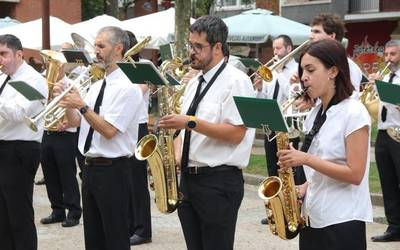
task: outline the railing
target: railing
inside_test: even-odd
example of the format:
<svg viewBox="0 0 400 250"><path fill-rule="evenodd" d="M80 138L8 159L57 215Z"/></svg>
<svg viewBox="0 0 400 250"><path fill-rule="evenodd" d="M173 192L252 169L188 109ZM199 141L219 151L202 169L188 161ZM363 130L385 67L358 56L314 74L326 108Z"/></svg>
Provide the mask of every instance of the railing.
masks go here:
<svg viewBox="0 0 400 250"><path fill-rule="evenodd" d="M379 12L379 0L350 0L350 13L362 13Z"/></svg>

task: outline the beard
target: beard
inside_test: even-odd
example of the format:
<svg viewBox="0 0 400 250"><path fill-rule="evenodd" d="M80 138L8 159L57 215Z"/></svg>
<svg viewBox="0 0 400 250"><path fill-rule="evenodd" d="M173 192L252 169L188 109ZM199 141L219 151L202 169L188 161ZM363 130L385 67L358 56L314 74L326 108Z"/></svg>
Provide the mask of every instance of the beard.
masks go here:
<svg viewBox="0 0 400 250"><path fill-rule="evenodd" d="M200 60L194 55L193 55L189 58L191 58L191 68L198 70L203 70L212 62L213 58L212 54L202 60Z"/></svg>

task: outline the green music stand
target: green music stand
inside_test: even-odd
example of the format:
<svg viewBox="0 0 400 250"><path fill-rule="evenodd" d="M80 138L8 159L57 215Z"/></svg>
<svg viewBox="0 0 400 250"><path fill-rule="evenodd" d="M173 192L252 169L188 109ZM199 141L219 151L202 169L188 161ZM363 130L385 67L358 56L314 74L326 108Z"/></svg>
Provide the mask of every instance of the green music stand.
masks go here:
<svg viewBox="0 0 400 250"><path fill-rule="evenodd" d="M93 59L91 58L89 54L86 50L78 49L64 49L60 52L62 52L68 63L72 63L81 64L87 65L93 63Z"/></svg>
<svg viewBox="0 0 400 250"><path fill-rule="evenodd" d="M389 103L396 105L400 105L400 85L390 83L378 80L375 81L380 100Z"/></svg>
<svg viewBox="0 0 400 250"><path fill-rule="evenodd" d="M46 99L45 98L41 93L31 86L25 82L21 81L10 81L7 83L11 86L26 98L30 101L42 100Z"/></svg>
<svg viewBox="0 0 400 250"><path fill-rule="evenodd" d="M281 109L276 100L245 97L233 96L234 100L243 121L246 127L254 128L258 128L262 129L267 136L269 141L272 141L276 136L270 138L272 131L289 132L288 126L286 120L283 115Z"/></svg>
<svg viewBox="0 0 400 250"><path fill-rule="evenodd" d="M259 59L251 58L241 58L239 59L243 64L244 66L253 70L253 71L257 71L258 67L262 65L258 60Z"/></svg>
<svg viewBox="0 0 400 250"><path fill-rule="evenodd" d="M157 85L168 85L168 81L158 70L151 61L139 61L141 62L129 63L116 63L127 76L131 81L133 83L145 83Z"/></svg>

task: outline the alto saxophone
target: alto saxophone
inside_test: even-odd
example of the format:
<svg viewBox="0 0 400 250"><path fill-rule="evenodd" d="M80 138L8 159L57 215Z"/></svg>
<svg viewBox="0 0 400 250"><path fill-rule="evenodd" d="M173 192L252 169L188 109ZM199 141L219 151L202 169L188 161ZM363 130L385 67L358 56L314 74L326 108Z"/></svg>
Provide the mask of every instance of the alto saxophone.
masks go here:
<svg viewBox="0 0 400 250"><path fill-rule="evenodd" d="M292 167L278 172L278 176L271 176L265 179L260 185L258 189L258 196L263 199L267 215L267 218L270 229L273 234L278 236L283 239L292 239L297 236L300 230L304 225L304 221L301 215L300 210L301 206L298 200L298 195L296 189ZM278 132L276 136L277 150L289 149L289 138L288 133ZM284 111L297 99L306 94L307 87L295 95L293 99L287 102L282 109Z"/></svg>
<svg viewBox="0 0 400 250"><path fill-rule="evenodd" d="M151 188L155 191L155 203L160 212L167 214L175 211L180 199L180 194L178 188L178 182L174 149L173 140L174 130L170 129L160 129L158 137L152 134L147 135L140 140L137 144L135 152L135 156L140 160L147 160L149 165L152 178ZM159 114L161 116L174 113L179 110L180 102L180 98L184 92L184 88L183 87L171 96L170 95L168 86L163 86L158 90ZM167 71L171 72L172 68L179 67L183 64L176 63L171 61L171 63L165 63L161 68L161 72L163 75Z"/></svg>

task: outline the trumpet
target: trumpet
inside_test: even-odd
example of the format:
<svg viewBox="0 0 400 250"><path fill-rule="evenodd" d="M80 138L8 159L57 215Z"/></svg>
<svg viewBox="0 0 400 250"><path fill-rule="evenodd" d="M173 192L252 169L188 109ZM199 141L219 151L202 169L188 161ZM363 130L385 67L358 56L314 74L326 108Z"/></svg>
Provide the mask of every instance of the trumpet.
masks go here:
<svg viewBox="0 0 400 250"><path fill-rule="evenodd" d="M272 72L282 70L283 66L295 55L305 47L311 42L311 40L307 40L304 42L295 49L281 59L276 61L276 57L274 57L265 64L258 67L257 71L250 75L250 78L257 74L261 77L264 81L271 82L273 78L273 76Z"/></svg>
<svg viewBox="0 0 400 250"><path fill-rule="evenodd" d="M81 81L90 70L91 69L91 65L85 69L74 81L71 85L64 90L61 94L57 96L50 102L48 104L41 113L40 113L33 118L27 117L25 119L26 124L34 131L37 132L39 123L42 119L46 117L46 115L50 114L55 111L55 109L59 108L58 104L64 97L70 91L75 87L79 88L80 90ZM86 82L90 82L92 78L88 78L84 83ZM58 113L57 117L61 118L64 114L64 113L62 115ZM57 123L58 120L53 121ZM65 108L64 110L63 112L65 112Z"/></svg>

